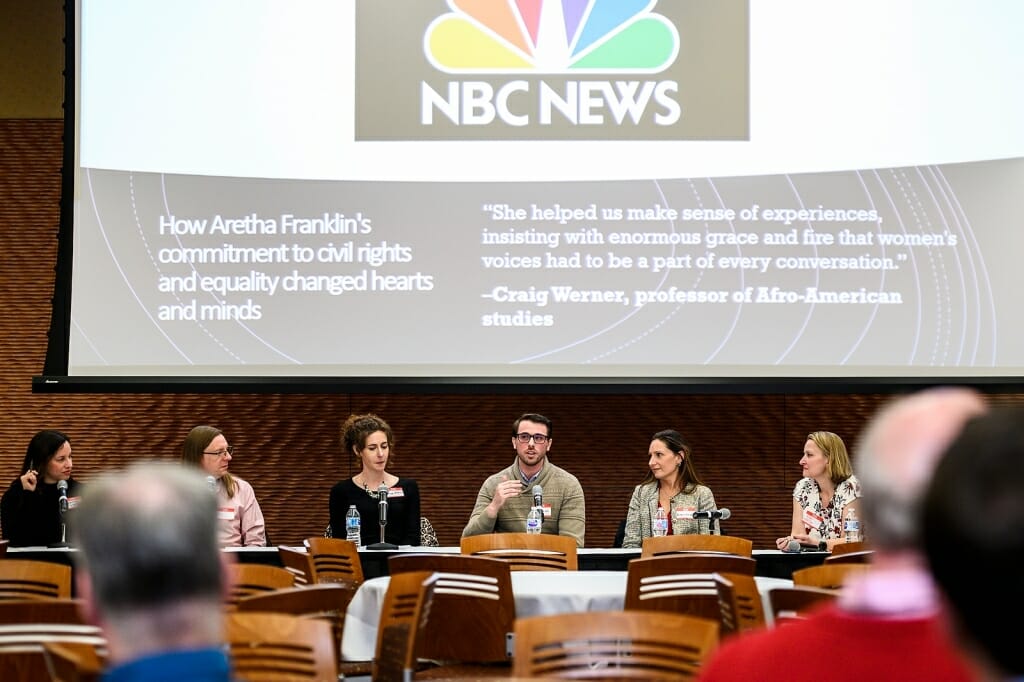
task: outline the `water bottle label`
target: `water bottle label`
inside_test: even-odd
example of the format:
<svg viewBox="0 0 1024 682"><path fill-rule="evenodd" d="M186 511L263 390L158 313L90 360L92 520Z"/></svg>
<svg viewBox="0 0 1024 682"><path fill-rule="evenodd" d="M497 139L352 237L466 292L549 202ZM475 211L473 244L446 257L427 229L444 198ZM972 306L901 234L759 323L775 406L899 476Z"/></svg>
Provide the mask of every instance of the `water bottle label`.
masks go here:
<svg viewBox="0 0 1024 682"><path fill-rule="evenodd" d="M360 518L347 518L346 520L347 528L359 530L360 526Z"/></svg>
<svg viewBox="0 0 1024 682"><path fill-rule="evenodd" d="M668 527L668 523L667 519L656 519L654 522L654 531L662 534L666 534Z"/></svg>
<svg viewBox="0 0 1024 682"><path fill-rule="evenodd" d="M529 518L526 523L527 529L539 529L541 526L540 520L536 518Z"/></svg>
<svg viewBox="0 0 1024 682"><path fill-rule="evenodd" d="M846 519L844 522L844 532L855 532L859 531L859 520L855 519Z"/></svg>

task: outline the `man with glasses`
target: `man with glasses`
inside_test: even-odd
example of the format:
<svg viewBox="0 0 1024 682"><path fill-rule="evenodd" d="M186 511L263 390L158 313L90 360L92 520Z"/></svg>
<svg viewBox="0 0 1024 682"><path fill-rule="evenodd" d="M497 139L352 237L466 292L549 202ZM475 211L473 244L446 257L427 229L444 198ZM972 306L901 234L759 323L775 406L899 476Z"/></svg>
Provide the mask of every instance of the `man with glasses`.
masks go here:
<svg viewBox="0 0 1024 682"><path fill-rule="evenodd" d="M512 445L518 455L510 467L491 476L483 483L470 519L463 532L463 537L495 532L524 532L528 512L534 505L534 487L540 486L543 497L542 533L571 536L580 548L584 546L585 521L585 507L583 490L576 476L548 462L547 455L553 442L551 420L538 413L526 413L514 421L512 433Z"/></svg>

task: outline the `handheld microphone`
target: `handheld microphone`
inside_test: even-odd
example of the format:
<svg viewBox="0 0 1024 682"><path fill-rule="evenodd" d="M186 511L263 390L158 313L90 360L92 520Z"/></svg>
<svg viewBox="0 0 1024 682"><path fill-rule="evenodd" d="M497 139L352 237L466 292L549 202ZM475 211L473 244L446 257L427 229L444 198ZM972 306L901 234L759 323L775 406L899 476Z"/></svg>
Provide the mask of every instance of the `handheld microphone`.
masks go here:
<svg viewBox="0 0 1024 682"><path fill-rule="evenodd" d="M543 493L542 486L538 485L534 485L532 490L533 498L533 503L535 507L543 507Z"/></svg>
<svg viewBox="0 0 1024 682"><path fill-rule="evenodd" d="M791 539L788 543L787 547L781 551L789 553L797 553L801 551L801 544L796 539Z"/></svg>
<svg viewBox="0 0 1024 682"><path fill-rule="evenodd" d="M727 520L731 518L731 511L727 508L720 508L722 509L699 511L693 512L693 519L716 519Z"/></svg>
<svg viewBox="0 0 1024 682"><path fill-rule="evenodd" d="M388 499L388 494L389 488L386 483L381 483L378 489L379 522L382 527L386 525L387 521Z"/></svg>
<svg viewBox="0 0 1024 682"><path fill-rule="evenodd" d="M59 495L59 510L62 515L68 511L68 498L67 496L68 484L66 480L61 480L57 482L57 488Z"/></svg>

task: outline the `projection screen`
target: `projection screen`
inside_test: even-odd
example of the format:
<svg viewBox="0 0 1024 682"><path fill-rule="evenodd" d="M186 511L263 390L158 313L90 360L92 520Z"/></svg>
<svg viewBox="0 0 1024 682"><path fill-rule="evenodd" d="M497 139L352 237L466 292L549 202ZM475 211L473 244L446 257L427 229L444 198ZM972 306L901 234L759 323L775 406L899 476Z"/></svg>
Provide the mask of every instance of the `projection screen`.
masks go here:
<svg viewBox="0 0 1024 682"><path fill-rule="evenodd" d="M78 0L75 19L73 256L68 377L298 377L521 380L921 377L1018 377L1024 374L1024 325L1017 300L1024 287L1024 89L1024 4L1017 1L511 0Z"/></svg>

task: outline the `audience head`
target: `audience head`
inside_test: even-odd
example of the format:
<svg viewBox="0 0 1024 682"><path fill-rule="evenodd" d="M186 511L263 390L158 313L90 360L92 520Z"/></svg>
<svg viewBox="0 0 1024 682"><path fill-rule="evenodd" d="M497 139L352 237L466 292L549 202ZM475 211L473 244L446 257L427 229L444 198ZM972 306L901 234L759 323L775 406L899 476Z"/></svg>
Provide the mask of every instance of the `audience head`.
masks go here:
<svg viewBox="0 0 1024 682"><path fill-rule="evenodd" d="M107 631L112 657L126 648L159 648L160 641L205 641L221 639L221 606L225 591L225 573L220 547L216 497L212 495L201 473L176 463L140 462L119 473L107 474L89 482L82 495L73 529L73 542L78 548L76 581L90 617Z"/></svg>
<svg viewBox="0 0 1024 682"><path fill-rule="evenodd" d="M54 483L60 480L67 480L70 476L72 465L72 459L70 439L65 433L55 430L43 430L36 433L30 441L26 451L21 471L22 476L30 470L38 472L43 481L49 483Z"/></svg>
<svg viewBox="0 0 1024 682"><path fill-rule="evenodd" d="M341 428L341 439L344 450L361 458L361 454L366 447L368 438L374 433L382 432L386 440L389 463L393 458L393 450L395 443L393 432L389 424L375 414L370 414L350 415Z"/></svg>
<svg viewBox="0 0 1024 682"><path fill-rule="evenodd" d="M1007 627L1005 620L1024 604L1024 497L1024 408L999 408L970 421L939 463L925 497L923 508L923 543L936 582L946 595L958 630L971 653L998 676L1018 676L1024 674L1024 652L1012 627Z"/></svg>
<svg viewBox="0 0 1024 682"><path fill-rule="evenodd" d="M658 444L677 455L676 468L679 474L676 479L676 488L689 492L697 485L702 483L696 472L692 459L692 451L688 442L680 432L672 429L657 431L651 438L649 454L657 448ZM655 480L656 476L650 471L645 479L645 483Z"/></svg>
<svg viewBox="0 0 1024 682"><path fill-rule="evenodd" d="M862 486L862 514L866 536L875 550L896 553L907 551L920 552L920 507L924 493L935 467L944 451L968 419L985 411L986 407L982 396L969 388L931 388L896 400L881 409L868 425L858 444L856 456L856 471Z"/></svg>
<svg viewBox="0 0 1024 682"><path fill-rule="evenodd" d="M811 443L819 449L825 460L826 466L825 473L832 482L837 485L850 477L853 473L852 465L844 442L837 434L826 431L817 431L807 435L806 443ZM805 444L805 452L808 445Z"/></svg>

